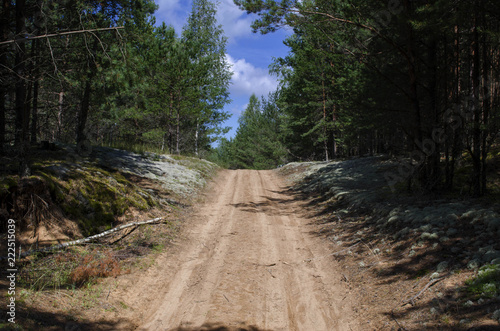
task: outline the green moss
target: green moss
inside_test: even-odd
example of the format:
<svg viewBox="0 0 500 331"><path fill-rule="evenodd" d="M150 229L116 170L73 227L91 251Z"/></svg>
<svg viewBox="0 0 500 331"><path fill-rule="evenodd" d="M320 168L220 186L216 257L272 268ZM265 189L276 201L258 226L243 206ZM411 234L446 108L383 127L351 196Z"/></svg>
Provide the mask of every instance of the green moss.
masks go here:
<svg viewBox="0 0 500 331"><path fill-rule="evenodd" d="M11 189L18 186L18 176L3 176L5 177L0 177L0 194L8 193Z"/></svg>
<svg viewBox="0 0 500 331"><path fill-rule="evenodd" d="M122 215L131 207L146 210L155 205L153 199L143 191L130 182L120 172L110 172L91 164L80 168L67 166L66 180L59 178L47 168L41 169L36 173L38 177L43 179L53 199L63 210L66 215L79 223L82 231L87 235L97 232L100 228L108 226L114 222L115 218Z"/></svg>

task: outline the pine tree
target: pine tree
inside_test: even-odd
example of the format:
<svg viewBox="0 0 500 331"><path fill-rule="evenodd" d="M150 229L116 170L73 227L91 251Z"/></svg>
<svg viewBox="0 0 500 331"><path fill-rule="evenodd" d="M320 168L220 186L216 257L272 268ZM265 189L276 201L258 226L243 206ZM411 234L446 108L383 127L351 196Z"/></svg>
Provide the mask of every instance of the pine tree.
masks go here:
<svg viewBox="0 0 500 331"><path fill-rule="evenodd" d="M182 34L182 40L189 52L189 56L193 66L190 74L192 83L193 92L189 101L190 114L188 115L195 130L194 135L194 151L197 156L201 142L206 144L218 139L218 135L227 131L219 126L229 117L228 113L223 111L224 106L230 102L228 89L232 73L226 58L226 45L227 41L221 26L217 24L216 15L216 5L208 0L194 0L192 10Z"/></svg>

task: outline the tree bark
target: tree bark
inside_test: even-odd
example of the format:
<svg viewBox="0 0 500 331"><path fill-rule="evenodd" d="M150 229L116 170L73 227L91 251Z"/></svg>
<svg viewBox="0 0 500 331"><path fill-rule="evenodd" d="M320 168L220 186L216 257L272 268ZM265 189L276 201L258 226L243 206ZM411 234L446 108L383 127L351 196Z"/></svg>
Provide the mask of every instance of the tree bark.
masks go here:
<svg viewBox="0 0 500 331"><path fill-rule="evenodd" d="M322 74L322 81L323 111L323 143L323 147L325 155L325 161L329 163L328 143L327 120L326 99L325 82L324 71Z"/></svg>
<svg viewBox="0 0 500 331"><path fill-rule="evenodd" d="M479 103L480 73L479 70L480 61L479 46L479 37L477 17L477 13L475 12L472 34L471 51L472 61L470 70L471 88L470 94L471 98L471 104L473 120L471 154L473 167L472 184L473 196L478 197L482 196L483 192L481 181L481 111Z"/></svg>
<svg viewBox="0 0 500 331"><path fill-rule="evenodd" d="M78 117L77 129L76 136L76 141L77 145L83 143L87 138L85 134L85 129L89 111L91 94L92 82L96 74L97 69L90 54L86 57L88 58L89 72L85 85L79 112ZM93 51L94 55L97 51L98 43L98 39L96 37L94 40Z"/></svg>
<svg viewBox="0 0 500 331"><path fill-rule="evenodd" d="M5 81L0 84L0 155L4 153L5 134L6 124L6 109L5 105L6 99L6 95L8 91L7 84ZM3 40L7 40L9 33L8 29L8 25L10 20L10 12L11 0L2 0L2 14L0 17L0 38ZM5 74L4 68L8 68L7 57L7 47L0 47L0 72L1 76L5 78L10 75Z"/></svg>
<svg viewBox="0 0 500 331"><path fill-rule="evenodd" d="M29 107L27 107L26 98L26 92L25 75L26 50L25 41L21 40L18 44L16 49L15 64L14 70L16 74L16 109L15 132L15 142L17 150L19 162L18 172L20 177L24 177L29 175L30 171L27 157L29 148L28 141L29 115ZM25 0L16 1L16 33L17 37L22 39L26 32L25 4Z"/></svg>
<svg viewBox="0 0 500 331"><path fill-rule="evenodd" d="M180 110L177 106L176 113L176 154L179 155L180 153Z"/></svg>
<svg viewBox="0 0 500 331"><path fill-rule="evenodd" d="M410 107L411 107L415 122L413 130L414 140L413 148L418 150L419 148L424 154L428 154L418 145L423 146L424 139L422 131L422 117L418 94L418 82L416 64L416 52L413 28L410 21L412 14L413 8L410 0L404 0L404 6L408 22L406 23L407 37L407 58L409 85L409 92L408 94L410 102ZM417 173L422 173L422 167L425 167L425 163L417 169ZM428 178L426 178L424 171L424 177L421 179L423 183L427 183ZM411 183L411 177L408 182Z"/></svg>
<svg viewBox="0 0 500 331"><path fill-rule="evenodd" d="M37 143L38 121L38 105L39 83L39 70L37 61L39 49L38 41L35 40L33 43L32 55L34 68L34 77L32 101L32 105L31 112L32 112L31 119L31 134L30 132L31 139L31 143Z"/></svg>

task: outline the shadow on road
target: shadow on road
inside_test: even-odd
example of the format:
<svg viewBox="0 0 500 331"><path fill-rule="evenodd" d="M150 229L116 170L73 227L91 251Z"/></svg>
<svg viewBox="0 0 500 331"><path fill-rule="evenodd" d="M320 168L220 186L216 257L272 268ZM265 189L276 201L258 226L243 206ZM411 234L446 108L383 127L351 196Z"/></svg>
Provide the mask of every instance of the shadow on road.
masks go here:
<svg viewBox="0 0 500 331"><path fill-rule="evenodd" d="M199 327L181 327L175 328L168 331L273 331L268 329L261 329L254 326L248 326L244 325L236 326L226 326L220 323L212 323L208 324L204 324Z"/></svg>

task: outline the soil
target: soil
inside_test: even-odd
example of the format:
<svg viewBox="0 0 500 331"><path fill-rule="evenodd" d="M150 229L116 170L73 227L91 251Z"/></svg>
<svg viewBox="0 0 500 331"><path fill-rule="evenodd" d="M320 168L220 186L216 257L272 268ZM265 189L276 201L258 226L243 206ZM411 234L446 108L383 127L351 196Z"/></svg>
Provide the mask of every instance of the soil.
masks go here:
<svg viewBox="0 0 500 331"><path fill-rule="evenodd" d="M221 172L206 196L205 202L196 209L186 224L178 246L160 255L153 266L145 272L132 274L120 277L118 288L110 293L108 300L122 302L128 309L106 316L108 320L125 319L131 322L123 329L156 330L240 329L257 330L358 330L359 326L355 317L353 307L357 305L353 300L336 262L326 258L330 252L324 239L314 235L314 226L303 213L303 203L288 191L283 181L272 171L226 170Z"/></svg>

